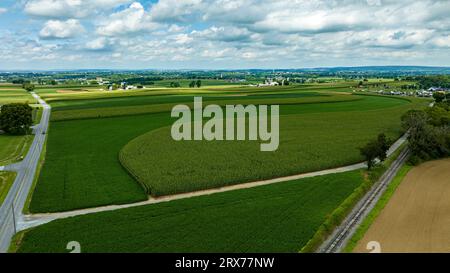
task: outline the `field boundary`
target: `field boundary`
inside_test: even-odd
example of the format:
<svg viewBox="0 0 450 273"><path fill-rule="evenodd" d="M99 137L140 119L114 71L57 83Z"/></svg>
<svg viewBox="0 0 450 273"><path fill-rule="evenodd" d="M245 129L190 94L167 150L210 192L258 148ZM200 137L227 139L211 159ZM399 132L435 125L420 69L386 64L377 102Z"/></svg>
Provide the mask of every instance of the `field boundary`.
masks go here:
<svg viewBox="0 0 450 273"><path fill-rule="evenodd" d="M143 183L139 177L132 171L130 167L128 167L123 158L123 146L122 149L119 151L118 158L120 164L124 170L125 171L129 174L130 174L133 179L138 182L138 183L143 189L147 195L151 195L151 189L147 184Z"/></svg>
<svg viewBox="0 0 450 273"><path fill-rule="evenodd" d="M36 170L35 176L29 192L24 204L22 211L23 214L27 214L31 212L29 210L32 198L39 179L40 174L45 162L46 155L47 149L47 142L48 134L47 134L42 150ZM50 125L49 127L48 131L49 129L50 131Z"/></svg>
<svg viewBox="0 0 450 273"><path fill-rule="evenodd" d="M373 186L373 182L366 178L353 192L353 193L344 200L327 218L317 230L314 235L300 251L302 253L311 253L315 251L344 219L351 211L353 208L369 190Z"/></svg>
<svg viewBox="0 0 450 273"><path fill-rule="evenodd" d="M18 146L17 144L17 146L14 152L9 156L0 162L0 165L4 165L4 166L12 164L19 161L21 156L25 156L27 154L33 140L34 136L32 135L25 135Z"/></svg>
<svg viewBox="0 0 450 273"><path fill-rule="evenodd" d="M322 253L333 253L340 252L358 227L361 222L370 212L384 192L386 188L392 181L392 180L396 175L401 167L406 161L409 155L409 151L406 147L392 163L387 170L383 173L381 177L356 205L343 221L336 227L332 233L316 251Z"/></svg>
<svg viewBox="0 0 450 273"><path fill-rule="evenodd" d="M66 110L59 110L55 109L52 113L52 117L51 122L67 121L74 120L83 120L92 119L109 118L127 116L134 116L152 114L170 113L173 107L179 104L183 104L193 108L193 102L182 102L184 103L153 104L134 106L107 107ZM320 104L333 103L352 102L362 100L362 98L346 99L339 99L327 101L311 101L301 102L297 101L289 102L277 102L278 105L297 105ZM223 107L228 102L217 100L219 101L205 101L204 105L205 107L210 104L217 104ZM75 113L81 112L83 115L75 116L66 115L70 112ZM132 111L118 112L116 111L131 109L131 108L141 110L139 111ZM96 113L99 109L104 110L106 113ZM263 101L270 102L270 99L264 99L259 104L265 103ZM61 112L67 114L59 116ZM249 104L239 103L245 106ZM159 106L157 107L150 107L152 106ZM223 102L225 103L218 103ZM156 108L158 109L151 109Z"/></svg>
<svg viewBox="0 0 450 273"><path fill-rule="evenodd" d="M18 224L18 230L20 231L48 223L58 219L62 219L76 216L122 209L127 208L142 206L188 198L213 194L217 193L250 188L289 181L312 177L345 172L359 170L367 167L367 163L358 163L352 165L319 171L288 176L253 182L238 184L215 188L192 192L169 195L158 197L157 198L151 197L146 201L121 205L111 205L63 212L53 213L49 213L31 214L23 215ZM388 153L389 156L393 155L406 140L406 134L397 140L391 147Z"/></svg>
<svg viewBox="0 0 450 273"><path fill-rule="evenodd" d="M251 188L278 183L286 182L299 179L312 177L358 170L366 167L366 163L359 163L353 165L331 169L308 173L266 180L233 185L210 189L164 196L158 197L151 197L146 201L121 205L111 205L63 212L53 213L49 213L31 214L23 215L18 224L18 231L19 231L45 224L58 219L62 219L76 216L109 211L154 204L166 202L200 196L209 195L217 193Z"/></svg>
<svg viewBox="0 0 450 273"><path fill-rule="evenodd" d="M316 233L306 245L302 248L300 252L313 252L317 250L320 245L324 243L328 236L332 234L336 227L340 225L343 221L350 213L358 202L367 194L376 183L383 173L378 172L381 168L384 172L400 154L404 150L405 143L397 142L392 146L391 153L388 159L380 165L375 167L365 178L362 184L345 200L341 204L324 222L319 228Z"/></svg>
<svg viewBox="0 0 450 273"><path fill-rule="evenodd" d="M16 176L16 174L15 172L7 171L0 171L2 172L4 176L4 180L3 182L5 183L4 187L2 191L0 191L0 207L8 194L9 192L9 191L13 184Z"/></svg>
<svg viewBox="0 0 450 273"><path fill-rule="evenodd" d="M400 185L404 178L413 167L404 163L403 165L393 180L388 186L383 194L370 212L365 218L356 230L346 245L343 250L344 253L351 253L358 243L363 237L372 224L384 208L386 206L398 187Z"/></svg>

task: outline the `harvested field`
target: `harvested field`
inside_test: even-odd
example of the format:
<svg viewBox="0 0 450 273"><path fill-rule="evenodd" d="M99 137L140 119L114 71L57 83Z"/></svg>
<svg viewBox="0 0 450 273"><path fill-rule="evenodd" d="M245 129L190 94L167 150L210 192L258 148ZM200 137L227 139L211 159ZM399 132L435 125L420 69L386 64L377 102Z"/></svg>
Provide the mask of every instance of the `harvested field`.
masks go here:
<svg viewBox="0 0 450 273"><path fill-rule="evenodd" d="M354 252L367 252L366 247L367 243L371 241L376 241L380 243L382 252L450 252L450 175L450 159L428 162L416 167L409 172L394 194L392 198L369 229L363 238L356 247Z"/></svg>

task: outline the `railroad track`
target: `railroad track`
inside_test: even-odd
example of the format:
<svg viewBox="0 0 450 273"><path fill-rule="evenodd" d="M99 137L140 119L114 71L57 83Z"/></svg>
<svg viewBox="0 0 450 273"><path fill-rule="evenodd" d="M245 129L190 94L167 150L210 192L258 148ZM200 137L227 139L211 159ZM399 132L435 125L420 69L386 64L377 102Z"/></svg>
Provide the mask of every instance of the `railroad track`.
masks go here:
<svg viewBox="0 0 450 273"><path fill-rule="evenodd" d="M381 196L385 189L390 183L406 160L409 154L409 150L405 148L379 180L356 206L339 227L335 229L335 230L328 240L319 248L318 252L323 253L339 253L353 234L358 226L371 210Z"/></svg>

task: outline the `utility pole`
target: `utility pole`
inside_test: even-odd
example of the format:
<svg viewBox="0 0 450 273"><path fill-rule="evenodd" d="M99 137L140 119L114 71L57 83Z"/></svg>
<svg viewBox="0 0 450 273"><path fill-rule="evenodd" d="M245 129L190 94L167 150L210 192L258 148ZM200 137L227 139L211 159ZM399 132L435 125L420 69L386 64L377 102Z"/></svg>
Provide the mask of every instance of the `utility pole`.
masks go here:
<svg viewBox="0 0 450 273"><path fill-rule="evenodd" d="M16 226L16 222L14 208L14 203L12 203L11 206L13 218L14 234L18 233L17 232Z"/></svg>

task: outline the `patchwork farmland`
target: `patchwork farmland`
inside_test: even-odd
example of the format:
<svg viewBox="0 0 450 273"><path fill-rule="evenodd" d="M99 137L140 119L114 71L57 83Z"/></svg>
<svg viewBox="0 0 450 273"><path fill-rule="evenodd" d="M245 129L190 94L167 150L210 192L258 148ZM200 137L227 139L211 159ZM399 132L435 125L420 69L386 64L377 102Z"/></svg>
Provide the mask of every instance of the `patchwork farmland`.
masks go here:
<svg viewBox="0 0 450 273"><path fill-rule="evenodd" d="M331 255L304 255L299 253L404 252L450 252L450 167L450 0L345 0L297 0L6 0L0 1L0 160L0 253L17 253L146 253L145 261L155 272L282 272L327 266L335 272L349 256L330 261ZM141 255L121 255L104 261L96 254L96 265L142 264ZM13 266L44 264L40 256L37 263L12 255ZM121 257L140 259L135 262L122 263ZM388 267L376 261L370 269ZM347 263L344 270L361 268ZM71 265L87 268L81 263L67 262ZM64 255L75 259L86 255ZM402 266L418 264L398 261Z"/></svg>
<svg viewBox="0 0 450 273"><path fill-rule="evenodd" d="M283 177L352 165L364 161L358 149L381 132L394 141L405 132L400 125L400 118L407 110L424 108L429 101L412 97L403 98L374 95L353 91L352 81L334 84L300 85L262 88L230 86L209 86L198 89L169 89L159 88L107 93L93 88L83 88L75 92L73 88L45 88L36 90L52 107L51 124L48 134L46 152L25 211L33 215L49 215L86 209L105 208L111 205L126 206L168 197ZM84 252L299 252L306 244L314 244L319 232L344 215L373 182L363 170L350 171L202 196L85 215L56 221L23 231L15 237L11 251L24 252L65 252L64 242L70 237L82 243ZM170 117L170 111L176 104L185 104L192 107L195 96L202 96L205 105L250 104L280 104L280 148L274 153L260 153L259 142L249 141L221 142L194 141L176 142L170 136L170 127L176 119ZM188 234L190 239L183 243L179 242ZM261 230L261 221L265 223L265 228Z"/></svg>
<svg viewBox="0 0 450 273"><path fill-rule="evenodd" d="M3 253L143 253L150 270L158 272L282 272L326 265L334 272L347 257L327 262L331 255L302 255L306 253L450 252L450 167L450 0L351 0L347 1L227 0L5 0L0 1L0 120L0 259ZM3 268L9 260L15 266L44 264L40 256L38 264L14 255L0 262ZM96 255L96 264L119 266L123 255L103 261ZM361 269L350 263L344 269ZM389 268L380 263L373 263L381 269ZM72 260L86 255L69 255ZM124 255L131 259L142 255ZM71 263L86 268L83 263Z"/></svg>
<svg viewBox="0 0 450 273"><path fill-rule="evenodd" d="M53 212L141 201L147 199L146 194L157 196L205 189L290 175L346 165L362 161L358 148L380 131L393 138L400 137L400 117L403 112L418 106L416 102L383 97L350 95L330 95L319 93L305 93L301 90L284 99L284 94L272 93L269 98L261 99L262 95L256 95L256 100L236 98L233 90L233 96L222 96L222 102L215 94L213 103L223 104L252 103L282 103L280 112L281 132L281 146L278 152L267 154L260 154L257 142L176 142L171 139L169 125L174 121L167 112L163 113L132 115L98 119L93 117L78 120L60 121L54 120L49 136L46 160L30 205L30 211L36 213ZM88 101L64 100L65 107L58 101L52 102L55 106L53 117L68 116L79 107L101 113L110 107L120 113L127 103L133 104L148 100L152 103L143 107L155 107L155 99L138 96L131 96L116 102L112 99ZM169 110L177 103L192 103L193 97L170 97L163 98L163 105L172 100ZM70 107L70 101L76 101L76 106ZM311 97L320 101L310 101ZM132 174L127 174L123 166ZM138 178L137 184L132 177Z"/></svg>

